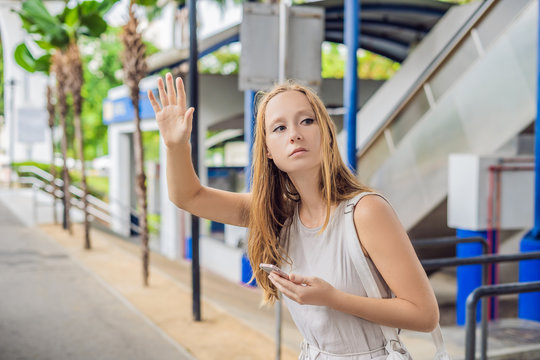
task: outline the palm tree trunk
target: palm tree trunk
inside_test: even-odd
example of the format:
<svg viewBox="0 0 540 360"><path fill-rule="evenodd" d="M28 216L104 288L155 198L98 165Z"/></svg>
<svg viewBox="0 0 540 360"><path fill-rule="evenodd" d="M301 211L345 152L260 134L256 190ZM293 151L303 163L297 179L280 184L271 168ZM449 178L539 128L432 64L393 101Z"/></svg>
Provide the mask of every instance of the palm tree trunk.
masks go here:
<svg viewBox="0 0 540 360"><path fill-rule="evenodd" d="M64 198L64 229L67 229L72 235L72 229L70 217L70 204L71 198L69 189L70 185L70 181L69 172L67 166L67 147L68 149L66 124L67 110L66 87L66 78L65 69L66 63L65 58L65 54L59 51L55 55L53 59L54 72L56 76L57 84L57 101L60 123L62 130L61 149L63 160L63 180L64 184L63 188Z"/></svg>
<svg viewBox="0 0 540 360"><path fill-rule="evenodd" d="M78 114L75 110L74 123L75 121L76 134L79 156L81 162L82 180L83 200L84 222L84 249L91 249L90 234L89 218L88 209L88 192L86 174L86 169L84 151L84 146L83 133L82 129L80 111Z"/></svg>
<svg viewBox="0 0 540 360"><path fill-rule="evenodd" d="M83 72L79 49L76 42L72 42L68 50L67 56L69 68L68 71L70 88L73 98L73 103L75 130L75 135L77 142L79 157L81 163L83 199L84 225L84 249L91 249L88 207L88 191L86 173L86 168L84 152L84 141L81 118L82 106L82 101L81 90L83 83Z"/></svg>
<svg viewBox="0 0 540 360"><path fill-rule="evenodd" d="M53 213L54 225L58 224L58 220L56 210L57 199L56 192L57 189L56 184L56 168L54 160L55 148L54 134L55 112L55 108L53 102L53 90L49 84L47 87L47 102L48 120L48 124L50 129L51 143L51 159L50 172L53 178L52 184L53 206Z"/></svg>
<svg viewBox="0 0 540 360"><path fill-rule="evenodd" d="M145 59L145 53L146 49L141 36L137 29L138 25L138 21L133 10L134 5L132 0L129 7L129 19L127 24L123 27L123 31L121 36L124 46L124 50L122 57L125 81L130 90L130 95L134 109L135 115L135 122L134 145L137 179L136 191L138 200L139 214L139 222L141 234L141 243L143 271L143 282L144 286L148 286L149 269L149 250L148 243L149 239L147 217L146 183L145 180L143 147L142 142L142 136L140 126L139 101L139 83L146 75L147 67Z"/></svg>
<svg viewBox="0 0 540 360"><path fill-rule="evenodd" d="M135 112L135 124L136 124L134 136L134 147L136 168L137 184L136 189L138 201L139 213L139 223L141 234L141 246L143 266L143 282L145 286L148 286L149 268L149 245L148 247L149 237L147 219L147 200L146 177L144 169L144 159L142 139L142 133L140 128L139 101L139 88L131 90L131 97Z"/></svg>

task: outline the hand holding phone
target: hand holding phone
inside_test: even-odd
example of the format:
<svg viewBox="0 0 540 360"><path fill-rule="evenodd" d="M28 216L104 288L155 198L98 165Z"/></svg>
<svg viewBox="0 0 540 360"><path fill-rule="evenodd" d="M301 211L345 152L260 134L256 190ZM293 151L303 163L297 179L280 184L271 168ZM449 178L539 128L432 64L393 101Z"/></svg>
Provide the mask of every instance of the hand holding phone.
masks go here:
<svg viewBox="0 0 540 360"><path fill-rule="evenodd" d="M275 265L271 264L267 264L261 263L260 266L260 268L270 274L271 272L275 272L276 273L280 276L288 280L289 280L289 275L285 272Z"/></svg>

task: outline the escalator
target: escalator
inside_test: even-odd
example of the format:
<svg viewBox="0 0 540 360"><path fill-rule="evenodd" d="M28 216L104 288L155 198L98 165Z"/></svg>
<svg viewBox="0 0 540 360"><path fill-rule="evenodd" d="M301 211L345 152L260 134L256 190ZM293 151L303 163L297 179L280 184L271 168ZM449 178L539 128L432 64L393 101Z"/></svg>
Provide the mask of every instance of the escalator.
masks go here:
<svg viewBox="0 0 540 360"><path fill-rule="evenodd" d="M446 226L446 199L448 192L448 154L456 153L493 154L515 139L534 122L536 114L536 78L538 2L534 0L493 0L473 2L467 5L453 7L411 53L396 75L382 86L357 114L358 130L357 168L360 179L388 196L412 238L445 235L452 232Z"/></svg>

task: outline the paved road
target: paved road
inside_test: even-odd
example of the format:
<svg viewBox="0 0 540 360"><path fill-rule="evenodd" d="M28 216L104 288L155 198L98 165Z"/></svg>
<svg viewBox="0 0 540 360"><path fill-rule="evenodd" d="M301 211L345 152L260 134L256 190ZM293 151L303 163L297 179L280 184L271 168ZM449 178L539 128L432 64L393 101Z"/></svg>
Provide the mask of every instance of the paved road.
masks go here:
<svg viewBox="0 0 540 360"><path fill-rule="evenodd" d="M177 360L190 359L180 347L168 339L155 327L113 295L108 289L71 259L59 246L36 229L24 226L0 201L0 360L38 359L43 360L85 360L128 359Z"/></svg>

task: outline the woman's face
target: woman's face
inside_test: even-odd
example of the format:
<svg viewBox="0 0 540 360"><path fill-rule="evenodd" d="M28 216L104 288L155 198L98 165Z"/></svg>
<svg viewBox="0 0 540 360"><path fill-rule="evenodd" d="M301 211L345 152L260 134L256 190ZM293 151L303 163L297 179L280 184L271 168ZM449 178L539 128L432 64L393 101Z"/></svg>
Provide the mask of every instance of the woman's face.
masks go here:
<svg viewBox="0 0 540 360"><path fill-rule="evenodd" d="M289 90L274 96L267 104L265 112L265 119L266 141L268 155L279 169L289 174L319 168L321 161L321 135L319 126L315 118L315 114L306 96L299 91Z"/></svg>

